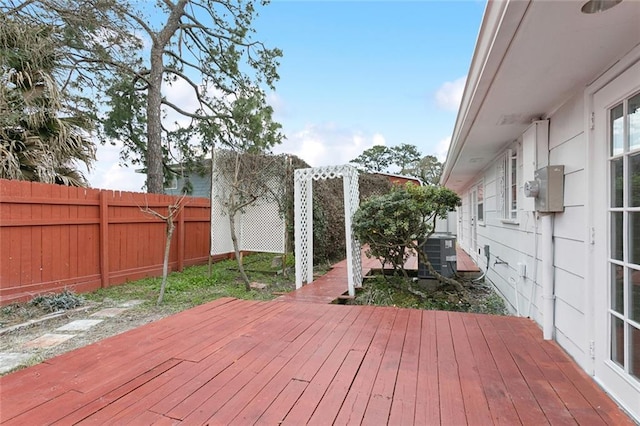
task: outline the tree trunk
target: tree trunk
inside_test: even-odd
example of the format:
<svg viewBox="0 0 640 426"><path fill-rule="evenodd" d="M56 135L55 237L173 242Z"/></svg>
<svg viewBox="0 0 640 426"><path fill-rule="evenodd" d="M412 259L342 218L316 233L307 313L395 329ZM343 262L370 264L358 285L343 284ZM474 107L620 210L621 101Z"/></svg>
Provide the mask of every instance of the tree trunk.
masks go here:
<svg viewBox="0 0 640 426"><path fill-rule="evenodd" d="M147 193L163 193L164 183L162 141L162 79L164 72L163 51L180 26L180 19L189 0L179 0L172 9L165 26L158 34L152 34L152 44L150 56L150 68L148 77L147 122L147 148L146 157L147 179Z"/></svg>
<svg viewBox="0 0 640 426"><path fill-rule="evenodd" d="M167 224L166 240L165 247L163 265L163 273L161 286L159 296L157 302L158 307L162 303L168 277L168 267L172 237L175 227L173 220L173 214L171 211L171 205L169 208L170 211L166 220Z"/></svg>
<svg viewBox="0 0 640 426"><path fill-rule="evenodd" d="M238 240L235 231L235 212L230 211L229 214L230 232L234 250L235 256L238 266L240 274L242 279L245 284L246 291L251 291L250 283L249 279L244 269L241 255L238 244Z"/></svg>
<svg viewBox="0 0 640 426"><path fill-rule="evenodd" d="M146 157L147 179L147 192L152 193L163 193L164 182L163 165L162 142L161 109L161 88L163 68L162 47L154 44L151 50L151 69L148 78L149 83L147 111L147 150Z"/></svg>

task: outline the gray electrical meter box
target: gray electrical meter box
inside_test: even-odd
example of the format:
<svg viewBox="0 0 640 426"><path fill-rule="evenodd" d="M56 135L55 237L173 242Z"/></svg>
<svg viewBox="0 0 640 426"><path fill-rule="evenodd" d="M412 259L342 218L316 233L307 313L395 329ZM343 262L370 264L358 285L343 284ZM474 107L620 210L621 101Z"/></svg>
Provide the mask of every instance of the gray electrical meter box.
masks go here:
<svg viewBox="0 0 640 426"><path fill-rule="evenodd" d="M535 180L538 184L537 195L535 198L535 207L536 211L545 213L550 212L564 212L564 166L546 166L535 171Z"/></svg>

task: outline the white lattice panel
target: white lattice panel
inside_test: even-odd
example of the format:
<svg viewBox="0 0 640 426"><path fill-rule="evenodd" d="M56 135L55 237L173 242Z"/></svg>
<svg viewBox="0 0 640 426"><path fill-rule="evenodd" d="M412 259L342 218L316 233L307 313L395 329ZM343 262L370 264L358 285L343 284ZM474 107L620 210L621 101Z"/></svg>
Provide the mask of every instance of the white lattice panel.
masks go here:
<svg viewBox="0 0 640 426"><path fill-rule="evenodd" d="M247 206L240 212L236 214L236 233L241 251L284 253L286 236L285 219L280 213L280 209L276 200L259 199ZM214 155L214 161L212 177L211 210L211 255L224 254L234 251L231 238L229 218L225 208L226 201L232 188L217 170L216 161L218 157ZM284 176L269 179L269 184L276 193L283 193L284 187Z"/></svg>
<svg viewBox="0 0 640 426"><path fill-rule="evenodd" d="M294 214L296 277L296 287L300 288L303 284L313 282L313 249L312 182L316 180L338 178L343 178L345 217L345 229L348 283L349 295L355 295L355 286L361 286L362 280L362 270L360 244L352 234L351 225L351 220L359 205L358 171L347 164L342 166L329 166L294 170Z"/></svg>

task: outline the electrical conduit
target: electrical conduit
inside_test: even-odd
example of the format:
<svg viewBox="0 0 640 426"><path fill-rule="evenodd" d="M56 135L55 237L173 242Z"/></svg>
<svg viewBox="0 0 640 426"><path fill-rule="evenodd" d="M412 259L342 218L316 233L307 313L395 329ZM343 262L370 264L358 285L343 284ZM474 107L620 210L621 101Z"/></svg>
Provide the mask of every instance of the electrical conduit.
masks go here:
<svg viewBox="0 0 640 426"><path fill-rule="evenodd" d="M554 282L554 270L553 259L554 255L553 234L553 224L554 214L546 214L542 215L541 226L541 238L542 282L543 310L543 339L552 341L554 328L554 309L555 305Z"/></svg>

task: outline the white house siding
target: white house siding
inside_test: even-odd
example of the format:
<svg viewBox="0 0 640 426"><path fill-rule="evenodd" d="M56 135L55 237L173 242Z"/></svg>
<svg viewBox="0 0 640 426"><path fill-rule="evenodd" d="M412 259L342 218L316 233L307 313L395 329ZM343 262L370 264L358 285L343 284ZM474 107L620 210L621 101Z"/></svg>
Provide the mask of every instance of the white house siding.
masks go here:
<svg viewBox="0 0 640 426"><path fill-rule="evenodd" d="M558 109L549 119L549 135L548 164L565 166L564 212L555 214L554 227L554 257L556 296L555 309L555 334L558 342L581 366L585 367L589 348L585 326L585 295L586 289L584 269L586 260L585 236L587 227L585 202L586 198L585 178L586 152L584 126L584 96L581 91ZM472 187L467 188L462 195L462 238L459 243L477 262L481 269L485 270L486 262L483 247L489 244L491 256L487 278L504 298L511 313L516 314L516 288L520 316L531 316L540 326L542 322L541 306L542 301L540 252L541 254L540 228L538 232L537 259L534 263L536 218L534 212L523 210L523 160L522 145L520 141L504 147L518 150L519 211L517 223L507 223L502 220L500 207L497 203L497 178L501 155L472 182L484 181L484 193L485 223L477 227L477 250L471 250L471 228L469 217L472 208L469 195ZM519 278L519 263L526 264L526 277ZM547 164L547 159L538 158L538 164ZM498 259L508 264L495 264Z"/></svg>
<svg viewBox="0 0 640 426"><path fill-rule="evenodd" d="M462 195L463 203L463 220L461 224L464 237L461 241L461 246L472 255L483 271L486 267L486 258L484 254L484 245L489 246L491 256L487 275L487 279L492 282L507 303L509 310L515 314L517 310L515 289L518 288L518 303L520 314L526 316L530 311L533 318L538 317L537 308L538 303L529 304L532 283L531 279L521 280L518 274L518 262L526 265L527 277L533 276L534 226L533 213L520 211L518 223L504 223L501 216L501 209L498 205L497 188L498 167L500 159L497 160L473 182L484 181L484 224L479 224L477 228L477 250L470 248L472 230L469 219L472 208L469 195L472 188L467 188ZM522 148L519 142L509 148L518 150L518 175L522 176ZM537 291L535 297L540 298L540 292ZM507 263L495 263L499 260ZM518 182L521 187L523 182Z"/></svg>
<svg viewBox="0 0 640 426"><path fill-rule="evenodd" d="M587 255L585 240L587 227L586 184L587 179L586 172L587 151L584 118L584 93L580 91L560 108L550 119L549 146L549 161L551 165L564 165L565 180L564 195L564 212L555 214L554 235L555 292L556 296L555 309L555 333L557 341L583 368L587 366L589 349L586 330L585 301L587 286L585 279L585 270Z"/></svg>

